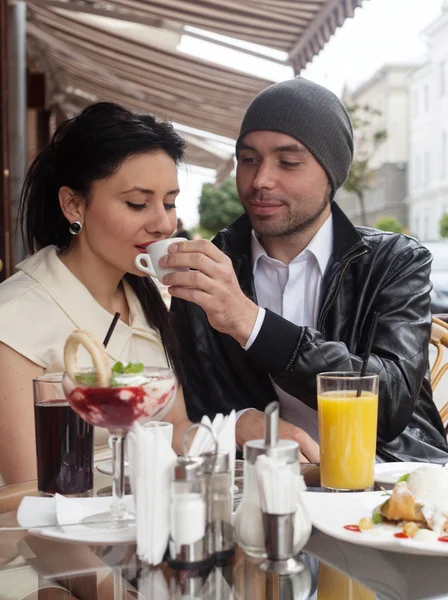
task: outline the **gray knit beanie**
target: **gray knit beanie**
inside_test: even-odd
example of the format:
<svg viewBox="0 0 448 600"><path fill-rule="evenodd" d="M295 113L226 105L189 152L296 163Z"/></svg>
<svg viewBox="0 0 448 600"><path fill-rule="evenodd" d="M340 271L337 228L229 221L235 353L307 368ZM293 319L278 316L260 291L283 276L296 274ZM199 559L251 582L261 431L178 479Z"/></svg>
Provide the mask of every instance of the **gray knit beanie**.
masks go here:
<svg viewBox="0 0 448 600"><path fill-rule="evenodd" d="M310 151L327 173L332 189L332 199L338 188L342 186L347 178L353 157L353 131L349 114L337 96L327 89L304 78L299 77L294 79L274 84L265 89L257 95L248 108L243 120L236 147L237 155L239 144L248 133L262 130L273 131L286 134L298 140Z"/></svg>

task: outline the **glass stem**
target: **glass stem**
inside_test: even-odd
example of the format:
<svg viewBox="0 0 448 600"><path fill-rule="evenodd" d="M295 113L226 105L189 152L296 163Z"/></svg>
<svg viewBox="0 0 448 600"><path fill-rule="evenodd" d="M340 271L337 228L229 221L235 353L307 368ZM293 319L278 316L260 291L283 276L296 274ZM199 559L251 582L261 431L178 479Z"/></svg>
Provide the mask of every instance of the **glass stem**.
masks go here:
<svg viewBox="0 0 448 600"><path fill-rule="evenodd" d="M113 471L112 494L112 504L110 509L113 520L118 521L124 518L126 507L124 499L125 495L124 476L124 460L125 442L126 436L115 431L111 436L113 457Z"/></svg>

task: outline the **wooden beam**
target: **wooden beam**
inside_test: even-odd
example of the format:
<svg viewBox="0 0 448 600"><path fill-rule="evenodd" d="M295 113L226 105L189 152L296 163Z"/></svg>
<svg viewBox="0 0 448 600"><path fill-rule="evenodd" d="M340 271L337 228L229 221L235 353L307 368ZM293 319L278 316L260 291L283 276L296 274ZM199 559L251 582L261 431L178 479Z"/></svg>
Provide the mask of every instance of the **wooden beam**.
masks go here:
<svg viewBox="0 0 448 600"><path fill-rule="evenodd" d="M7 2L0 2L0 263L0 282L10 276L13 268L12 262L11 243L11 229L9 203L10 202L9 183L8 136L8 114L7 91L7 54L8 50L7 29Z"/></svg>

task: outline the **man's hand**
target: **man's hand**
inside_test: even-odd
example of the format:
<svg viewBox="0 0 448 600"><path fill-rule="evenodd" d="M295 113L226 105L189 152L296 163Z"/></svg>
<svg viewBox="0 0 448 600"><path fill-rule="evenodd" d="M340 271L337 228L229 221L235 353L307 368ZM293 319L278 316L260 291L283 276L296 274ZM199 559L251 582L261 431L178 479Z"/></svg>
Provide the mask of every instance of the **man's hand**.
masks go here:
<svg viewBox="0 0 448 600"><path fill-rule="evenodd" d="M218 331L230 335L243 346L247 343L254 327L258 312L258 308L242 291L239 284L230 259L210 242L206 240L197 240L180 243L174 243L168 247L168 256L160 258L160 265L167 268L172 267L186 267L193 270L182 272L175 272L165 276L162 281L165 285L169 286L169 292L172 296L192 302L200 306L205 312L211 326Z"/></svg>
<svg viewBox="0 0 448 600"><path fill-rule="evenodd" d="M319 463L320 459L319 446L305 431L280 418L279 423L279 439L286 439L293 440L299 443L300 449L300 462L306 462ZM236 425L236 442L242 448L246 441L254 439L264 439L264 413L255 409L249 409L240 416Z"/></svg>

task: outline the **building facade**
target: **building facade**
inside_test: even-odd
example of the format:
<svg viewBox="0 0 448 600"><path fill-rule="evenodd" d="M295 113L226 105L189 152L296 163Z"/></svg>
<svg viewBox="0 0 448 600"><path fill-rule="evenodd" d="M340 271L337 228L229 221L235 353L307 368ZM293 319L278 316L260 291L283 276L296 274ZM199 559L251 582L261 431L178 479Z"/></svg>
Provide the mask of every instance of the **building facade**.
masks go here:
<svg viewBox="0 0 448 600"><path fill-rule="evenodd" d="M365 193L366 225L373 226L382 216L395 216L406 228L408 224L408 214L406 202L407 190L407 168L409 156L409 142L408 119L409 106L408 85L409 75L416 65L398 64L400 65L385 65L368 80L353 92L344 92L343 102L348 106L370 107L364 116L369 125L355 130L355 152L361 153L370 157L369 163L373 171L370 187ZM361 211L358 199L355 194L341 190L337 196L337 201L354 223L361 224ZM387 138L375 148L373 144L374 133L380 131L386 131ZM377 114L372 114L372 109Z"/></svg>
<svg viewBox="0 0 448 600"><path fill-rule="evenodd" d="M424 31L428 46L428 55L427 62L411 74L409 86L410 104L410 161L408 185L409 197L410 231L422 241L432 241L440 239L440 221L443 215L448 213L448 6L441 16Z"/></svg>

